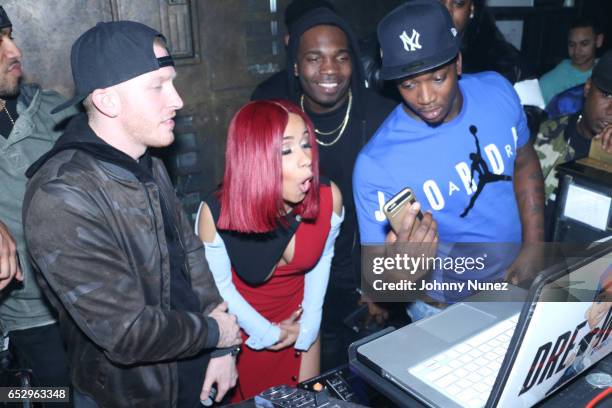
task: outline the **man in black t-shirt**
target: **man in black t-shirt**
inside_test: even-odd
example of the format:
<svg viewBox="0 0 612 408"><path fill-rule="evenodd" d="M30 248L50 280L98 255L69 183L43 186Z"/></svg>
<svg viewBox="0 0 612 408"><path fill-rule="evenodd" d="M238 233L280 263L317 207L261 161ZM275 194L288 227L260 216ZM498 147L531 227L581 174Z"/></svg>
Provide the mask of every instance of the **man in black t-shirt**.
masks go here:
<svg viewBox="0 0 612 408"><path fill-rule="evenodd" d="M251 100L273 99L278 98L287 98L289 84L286 69L282 69L257 85L251 97ZM321 7L328 8L336 13L336 9L326 0L293 0L286 8L284 14L284 23L287 31L283 38L285 47L289 45L290 34L293 24L302 16L312 10Z"/></svg>

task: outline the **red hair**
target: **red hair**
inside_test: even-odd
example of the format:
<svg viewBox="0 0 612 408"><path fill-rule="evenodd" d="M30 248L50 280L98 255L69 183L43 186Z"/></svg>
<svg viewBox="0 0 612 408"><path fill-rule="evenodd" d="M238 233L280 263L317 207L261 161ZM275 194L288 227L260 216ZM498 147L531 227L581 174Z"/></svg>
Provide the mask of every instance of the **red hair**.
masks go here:
<svg viewBox="0 0 612 408"><path fill-rule="evenodd" d="M282 193L282 141L289 119L289 114L295 114L301 117L306 124L311 151L311 158L313 177L310 188L303 201L294 207L293 214L299 215L305 220L315 220L319 210L319 186L318 153L313 124L306 114L297 105L285 100L264 100L249 102L235 114L229 126L225 159L225 170L223 183L219 192L221 211L218 223L220 229L251 233L262 233L272 231L284 223L282 217L286 213Z"/></svg>

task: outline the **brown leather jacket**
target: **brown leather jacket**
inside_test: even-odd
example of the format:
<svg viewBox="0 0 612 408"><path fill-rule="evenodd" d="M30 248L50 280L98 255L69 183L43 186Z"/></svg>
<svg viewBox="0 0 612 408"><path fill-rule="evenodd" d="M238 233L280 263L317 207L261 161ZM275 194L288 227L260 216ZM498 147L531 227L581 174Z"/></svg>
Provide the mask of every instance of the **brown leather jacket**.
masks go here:
<svg viewBox="0 0 612 408"><path fill-rule="evenodd" d="M216 320L206 316L221 300L205 259L203 247L182 210L163 165L158 159L153 159L153 177L156 182L141 182L125 168L98 160L86 152L72 149L60 151L47 160L30 180L23 208L26 241L34 264L45 279L39 279L45 292L59 313L59 320L70 358L72 383L76 389L91 396L102 407L176 407L178 386L176 360L215 346L219 335ZM161 193L171 205L186 255L185 269L189 272L192 286L203 306L200 314L170 310L170 268L159 197Z"/></svg>

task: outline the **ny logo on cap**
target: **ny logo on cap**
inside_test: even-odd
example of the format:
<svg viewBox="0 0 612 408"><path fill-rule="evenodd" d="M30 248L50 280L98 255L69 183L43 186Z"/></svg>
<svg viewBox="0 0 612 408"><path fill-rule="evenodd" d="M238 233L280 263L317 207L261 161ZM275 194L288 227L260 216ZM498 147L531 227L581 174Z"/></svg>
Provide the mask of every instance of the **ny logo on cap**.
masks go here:
<svg viewBox="0 0 612 408"><path fill-rule="evenodd" d="M410 38L404 29L403 33L399 37L402 41L405 50L409 52L417 50L423 48L419 42L420 34L413 28Z"/></svg>

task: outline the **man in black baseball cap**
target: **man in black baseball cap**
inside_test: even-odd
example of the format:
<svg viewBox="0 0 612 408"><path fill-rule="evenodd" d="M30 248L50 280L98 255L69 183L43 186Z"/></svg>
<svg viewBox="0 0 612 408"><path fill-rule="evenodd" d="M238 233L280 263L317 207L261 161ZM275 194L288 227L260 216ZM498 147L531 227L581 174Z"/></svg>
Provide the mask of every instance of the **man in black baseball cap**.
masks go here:
<svg viewBox="0 0 612 408"><path fill-rule="evenodd" d="M559 180L556 174L556 167L561 164L587 157L592 143L601 143L604 150L612 154L612 51L607 51L598 61L594 67L591 76L586 82L584 88L584 103L581 111L573 114L564 115L550 119L542 123L534 145L540 160L545 179L547 227L547 232L552 233L556 195Z"/></svg>
<svg viewBox="0 0 612 408"><path fill-rule="evenodd" d="M412 95L403 91L403 86L397 88L413 113L429 123L435 124L450 120L457 114L462 102L462 95L457 90L457 79L461 72L461 56L459 51L460 41L457 31L448 12L442 5L432 1L416 0L396 9L380 22L378 28L379 41L381 45L382 65L380 74L382 79L398 81L403 78L424 79L432 75L435 68L450 77L443 92L439 92L439 97L444 99L444 103L438 103L437 107L442 109L432 110L426 103L424 108L415 103L411 104L405 98ZM419 76L422 72L428 74Z"/></svg>
<svg viewBox="0 0 612 408"><path fill-rule="evenodd" d="M523 266L529 257L519 249L522 242L537 242L542 240L542 177L537 158L530 144L526 120L518 98L511 85L499 74L492 72L462 75L458 33L446 8L437 0L418 0L407 2L394 10L379 22L378 33L382 57L381 78L395 82L404 102L393 111L359 155L353 178L354 190L362 244L382 243L388 241L498 242L517 243L514 251L488 246L487 268L459 274L433 270L430 278L459 283L472 279L485 280L507 279L516 282L529 278L529 272ZM388 221L380 216L382 205L406 186L411 187L419 201L406 215L401 231L389 231ZM467 296L469 292L453 293L428 290L429 305L419 301L410 306L409 313L414 321L436 312L447 304ZM411 229L420 208L426 210L419 228Z"/></svg>
<svg viewBox="0 0 612 408"><path fill-rule="evenodd" d="M608 94L612 94L612 51L607 51L598 61L593 69L592 76L591 78L594 84L601 90Z"/></svg>
<svg viewBox="0 0 612 408"><path fill-rule="evenodd" d="M388 15L379 23L378 30L379 41L381 45L381 53L383 61L381 71L381 77L385 80L392 80L414 75L442 65L454 59L459 53L460 39L450 17L443 7L417 0L417 1L396 9Z"/></svg>
<svg viewBox="0 0 612 408"><path fill-rule="evenodd" d="M597 62L593 69L591 78L585 84L585 102L582 113L582 120L577 121L578 129L586 138L591 139L599 140L602 144L603 149L612 154L612 51L607 51Z"/></svg>
<svg viewBox="0 0 612 408"><path fill-rule="evenodd" d="M58 111L82 101L95 90L117 85L140 75L166 67L174 67L172 57L168 54L158 58L152 47L143 47L143 44L157 40L160 47L165 48L162 35L148 26L128 21L120 21L112 23L100 23L86 32L76 40L71 49L71 63L72 73L76 89L75 96L64 104L57 107L54 111Z"/></svg>
<svg viewBox="0 0 612 408"><path fill-rule="evenodd" d="M210 396L211 387L216 383L218 402L236 381L235 355L241 340L235 316L228 314L207 264L202 247L182 209L162 162L148 154L148 148L167 146L173 142L174 116L184 105L173 84L176 73L162 35L152 28L136 22L120 21L97 24L76 40L71 50L71 67L77 95L57 110L82 101L87 112L73 119L52 150L27 170L30 180L24 203L24 229L31 257L44 278L44 289L58 311L71 362L70 366L77 406L126 407L195 407Z"/></svg>

